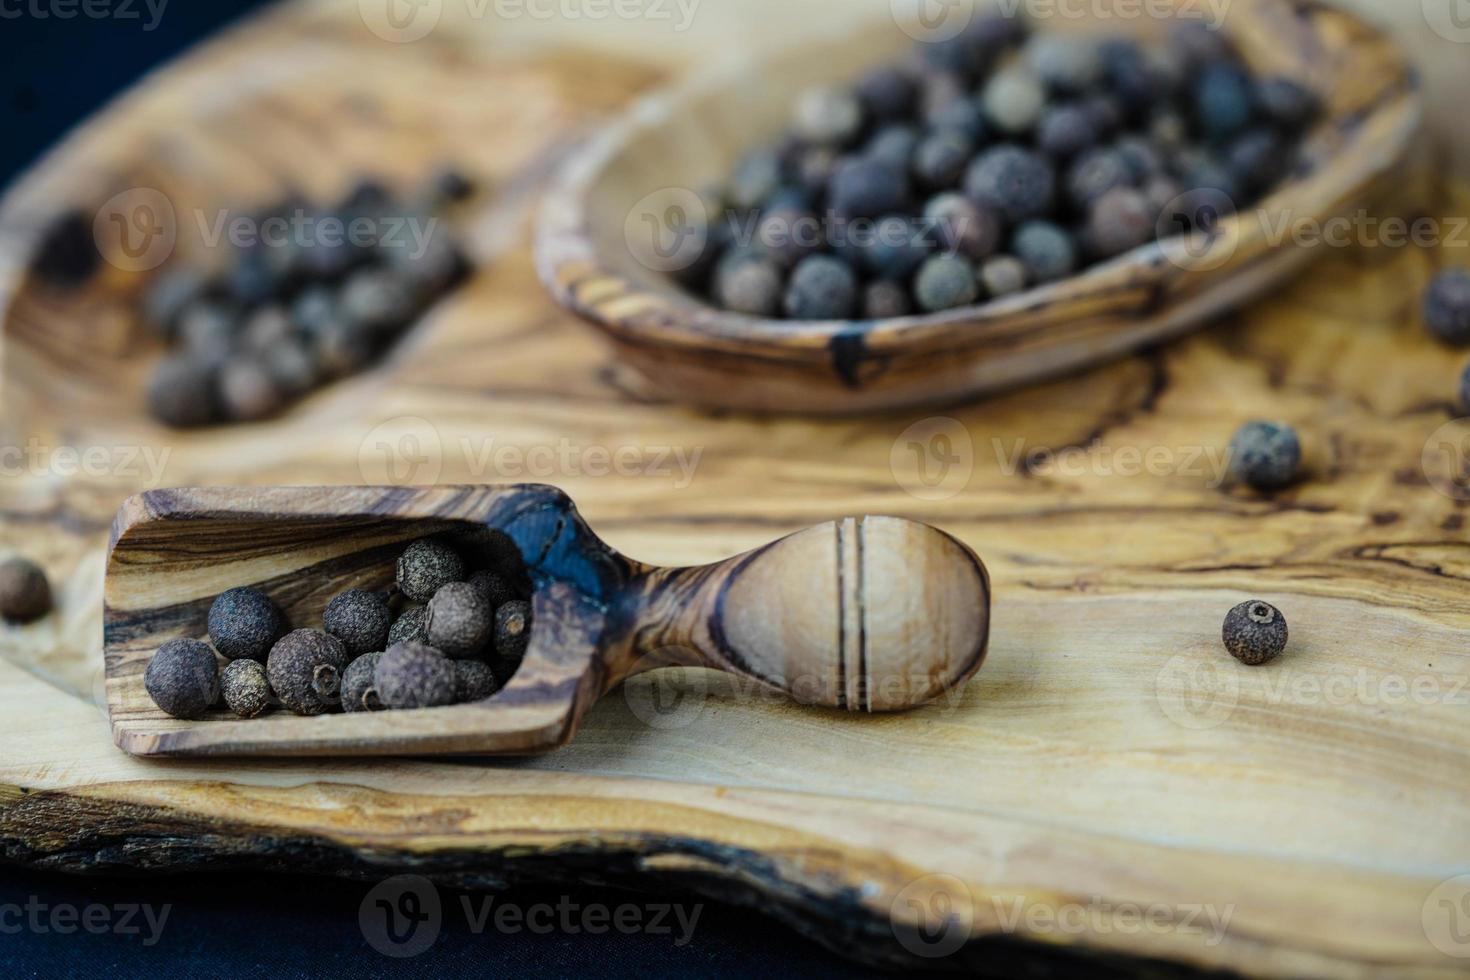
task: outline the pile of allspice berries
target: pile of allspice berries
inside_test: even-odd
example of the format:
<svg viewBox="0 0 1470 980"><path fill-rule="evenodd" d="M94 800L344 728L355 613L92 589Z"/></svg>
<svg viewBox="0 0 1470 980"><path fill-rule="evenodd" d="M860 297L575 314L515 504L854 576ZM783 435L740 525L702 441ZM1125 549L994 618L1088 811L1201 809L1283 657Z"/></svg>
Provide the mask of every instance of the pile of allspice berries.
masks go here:
<svg viewBox="0 0 1470 980"><path fill-rule="evenodd" d="M801 320L882 319L961 308L1065 278L1163 237L1212 228L1216 220L1263 197L1294 171L1301 139L1319 113L1318 95L1289 77L1254 74L1223 35L1191 20L1157 43L1033 29L1023 15L998 11L977 17L962 34L944 42L922 43L907 61L871 69L847 85L815 87L797 95L787 128L775 142L748 151L722 186L704 191L689 241L704 245L675 278L722 309L750 316Z"/></svg>
<svg viewBox="0 0 1470 980"><path fill-rule="evenodd" d="M203 719L221 701L240 718L256 718L276 704L299 715L426 708L483 701L498 692L518 669L528 647L532 623L531 584L519 552L507 534L493 529L477 528L419 539L407 547L396 563L396 581L384 591L347 590L326 605L320 629L292 629L281 609L261 589L233 588L215 599L208 614L209 643L188 637L171 640L157 650L145 670L145 687L156 705L167 714L180 719Z"/></svg>
<svg viewBox="0 0 1470 980"><path fill-rule="evenodd" d="M400 197L375 179L364 179L337 204L324 208L300 199L287 200L254 215L249 225L259 231L240 242L225 240L223 260L210 269L181 263L169 267L149 285L142 300L142 319L171 350L155 367L147 392L149 411L160 423L177 428L259 421L274 416L316 389L373 365L438 300L464 280L470 266L445 216L449 207L474 192L471 183L456 171L446 168L417 190Z"/></svg>

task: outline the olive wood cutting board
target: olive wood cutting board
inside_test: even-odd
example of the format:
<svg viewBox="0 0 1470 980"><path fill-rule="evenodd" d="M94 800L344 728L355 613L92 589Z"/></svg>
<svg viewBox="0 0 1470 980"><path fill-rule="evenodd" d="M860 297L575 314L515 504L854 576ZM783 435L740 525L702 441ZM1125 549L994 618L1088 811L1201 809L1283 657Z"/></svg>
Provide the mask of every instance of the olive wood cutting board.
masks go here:
<svg viewBox="0 0 1470 980"><path fill-rule="evenodd" d="M451 19L413 44L383 41L346 5L276 8L152 77L74 135L13 189L0 210L5 309L0 445L29 447L0 483L0 543L42 560L58 589L55 615L0 635L0 855L13 862L78 871L244 868L380 877L408 870L477 883L596 880L708 895L755 905L844 953L877 962L973 967L1002 977L1080 957L1096 974L1219 969L1260 976L1435 976L1462 972L1470 858L1470 569L1451 395L1462 358L1425 338L1415 298L1430 273L1464 252L1385 247L1334 249L1278 294L1191 337L1058 382L953 410L830 421L701 414L652 400L538 284L528 243L537 193L577 138L670 75L666 64L548 41L541 25L509 21L460 32ZM970 683L917 712L882 716L812 709L700 670L657 671L635 678L590 710L572 744L541 758L515 761L137 759L114 747L102 706L102 573L110 523L125 496L150 487L218 485L460 484L552 482L574 498L592 531L621 552L668 567L716 562L810 525L866 513L922 520L958 537L988 564L994 591L989 659ZM288 186L327 197L367 170L401 181L446 158L489 181L470 236L486 267L431 315L381 368L320 393L279 421L242 429L176 435L149 423L137 390L156 349L126 313L141 277L108 266L82 290L48 290L21 271L52 215L138 187L161 189L187 229L197 208L267 203ZM1217 485L1219 451L1242 420L1288 419L1308 441L1309 479L1269 499ZM1264 669L1239 668L1219 647L1224 612L1249 596L1277 603L1291 622L1289 653ZM1464 215L1470 196L1419 170L1398 182L1382 214ZM791 37L802 5L776 5L757 30ZM710 32L677 37L695 61Z"/></svg>

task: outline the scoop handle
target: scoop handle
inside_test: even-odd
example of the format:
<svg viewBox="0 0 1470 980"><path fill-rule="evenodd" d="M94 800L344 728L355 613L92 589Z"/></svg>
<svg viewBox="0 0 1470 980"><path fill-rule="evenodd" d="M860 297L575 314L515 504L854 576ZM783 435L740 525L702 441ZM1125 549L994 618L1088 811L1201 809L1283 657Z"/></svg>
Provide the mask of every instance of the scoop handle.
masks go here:
<svg viewBox="0 0 1470 980"><path fill-rule="evenodd" d="M899 711L924 704L968 679L982 664L988 644L990 583L981 558L955 538L928 525L891 517L863 517L829 523L794 534L755 551L706 567L649 571L629 612L635 623L628 657L611 681L658 666L677 664L711 667L753 679L787 693L801 703L865 712Z"/></svg>

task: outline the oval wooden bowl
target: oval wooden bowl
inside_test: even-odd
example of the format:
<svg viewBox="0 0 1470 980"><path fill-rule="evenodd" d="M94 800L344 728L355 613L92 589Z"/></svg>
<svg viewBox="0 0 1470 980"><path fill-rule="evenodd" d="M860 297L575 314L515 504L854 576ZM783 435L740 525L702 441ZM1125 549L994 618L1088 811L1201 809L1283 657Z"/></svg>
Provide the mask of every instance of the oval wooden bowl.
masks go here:
<svg viewBox="0 0 1470 980"><path fill-rule="evenodd" d="M889 21L652 97L632 110L568 164L543 207L537 243L537 270L555 299L601 330L620 357L663 396L700 405L762 411L845 414L957 400L1007 389L1092 365L1188 331L1271 290L1310 258L1313 250L1281 233L1281 218L1321 223L1366 205L1405 155L1422 116L1418 79L1388 36L1347 13L1309 0L1236 0L1224 28L1255 70L1291 76L1321 94L1327 111L1303 145L1303 162L1292 182L1220 226L1209 241L1152 243L1073 278L983 305L938 314L880 321L793 322L753 318L712 308L636 258L624 228L629 216L658 210L647 202L721 181L744 152L781 131L794 93L807 85L850 79L866 66L901 58L913 40ZM1057 18L1046 29L1161 34L1170 22L1151 18L1088 20Z"/></svg>
<svg viewBox="0 0 1470 980"><path fill-rule="evenodd" d="M128 500L115 521L107 564L103 631L107 698L114 739L125 750L138 755L271 755L532 754L557 748L572 738L583 715L602 695L636 673L667 666L708 667L813 706L860 712L896 711L916 707L965 682L983 663L989 636L989 580L984 565L968 547L928 525L895 518L869 517L820 525L715 565L680 569L656 568L628 559L607 546L584 523L569 497L551 486L419 488L223 488L150 491ZM531 642L522 663L503 689L481 703L423 710L296 716L280 708L244 722L221 708L202 721L174 720L157 708L142 684L152 652L171 638L207 638L207 614L215 595L235 586L252 585L272 596L295 628L319 628L325 603L348 588L383 589L393 581L396 558L407 542L432 534L489 526L505 532L521 550L535 588Z"/></svg>

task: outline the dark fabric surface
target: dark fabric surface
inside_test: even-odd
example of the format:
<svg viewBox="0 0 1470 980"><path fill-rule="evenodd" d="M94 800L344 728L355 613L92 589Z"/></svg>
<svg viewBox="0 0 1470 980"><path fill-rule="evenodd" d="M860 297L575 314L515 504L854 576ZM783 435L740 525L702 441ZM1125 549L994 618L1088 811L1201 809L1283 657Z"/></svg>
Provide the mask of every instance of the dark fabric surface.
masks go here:
<svg viewBox="0 0 1470 980"><path fill-rule="evenodd" d="M386 883L215 874L141 879L68 876L14 868L0 868L0 974L6 977L147 978L187 977L268 978L377 976L387 978L461 975L594 978L630 975L712 977L763 975L842 977L868 974L757 914L692 898L587 888L559 891L461 892L393 878ZM395 920L388 926L384 909L393 909Z"/></svg>

